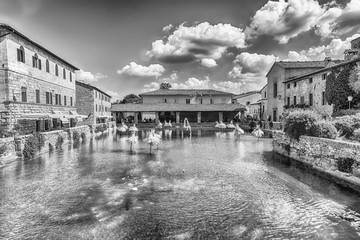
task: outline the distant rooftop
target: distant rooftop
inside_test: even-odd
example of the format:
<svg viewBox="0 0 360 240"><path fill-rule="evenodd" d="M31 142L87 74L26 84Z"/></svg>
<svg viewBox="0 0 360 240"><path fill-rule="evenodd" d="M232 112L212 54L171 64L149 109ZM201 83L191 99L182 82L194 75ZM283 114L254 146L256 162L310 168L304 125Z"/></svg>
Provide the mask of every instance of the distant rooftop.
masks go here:
<svg viewBox="0 0 360 240"><path fill-rule="evenodd" d="M320 68L325 67L325 61L281 61L274 63L277 64L283 68Z"/></svg>
<svg viewBox="0 0 360 240"><path fill-rule="evenodd" d="M0 23L0 28L3 28L8 30L10 34L13 33L17 34L18 35L29 42L46 52L50 55L51 55L56 58L61 60L62 62L75 69L75 70L79 70L79 69L62 58L52 52L34 41L24 35L15 29L10 26L3 23Z"/></svg>
<svg viewBox="0 0 360 240"><path fill-rule="evenodd" d="M94 86L80 81L76 81L76 85L79 85L83 87L87 88L91 90L96 90L109 97L109 98L113 98L111 96L100 89Z"/></svg>
<svg viewBox="0 0 360 240"><path fill-rule="evenodd" d="M233 96L233 99L236 99L252 95L256 94L260 94L262 92L258 91L248 91L250 92L246 92L238 95Z"/></svg>
<svg viewBox="0 0 360 240"><path fill-rule="evenodd" d="M225 95L229 95L230 96L235 95L232 93L224 92L216 90L208 89L160 89L158 90L152 91L140 94L138 95L141 96L166 96L170 95L171 96L176 95L193 96L197 95L204 96Z"/></svg>

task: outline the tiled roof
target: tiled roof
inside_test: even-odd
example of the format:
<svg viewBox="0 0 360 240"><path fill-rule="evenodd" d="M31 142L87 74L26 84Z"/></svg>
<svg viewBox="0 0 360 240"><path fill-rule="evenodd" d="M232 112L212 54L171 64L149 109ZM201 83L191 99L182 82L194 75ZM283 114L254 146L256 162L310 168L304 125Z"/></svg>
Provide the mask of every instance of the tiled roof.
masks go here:
<svg viewBox="0 0 360 240"><path fill-rule="evenodd" d="M181 95L191 96L200 95L204 96L205 95L234 95L234 94L226 92L219 91L210 89L161 89L157 90L140 94L138 95L143 96L154 96Z"/></svg>
<svg viewBox="0 0 360 240"><path fill-rule="evenodd" d="M165 103L158 103L156 104L113 104L111 108L112 113L113 112L150 112L173 111L244 111L247 109L244 105L236 103L232 104L187 104Z"/></svg>
<svg viewBox="0 0 360 240"><path fill-rule="evenodd" d="M274 63L277 64L283 68L321 68L325 67L325 61L281 61Z"/></svg>
<svg viewBox="0 0 360 240"><path fill-rule="evenodd" d="M54 57L60 60L64 63L73 68L76 70L78 70L80 69L76 67L68 62L62 58L58 56L44 47L27 37L21 33L10 26L3 23L0 23L0 27L8 30L12 33L14 33L21 37L27 41L31 43L37 47L41 49Z"/></svg>
<svg viewBox="0 0 360 240"><path fill-rule="evenodd" d="M314 71L306 74L300 75L290 79L285 80L283 83L286 83L302 79L319 73L328 71L334 68L340 67L350 63L356 62L360 61L360 58L356 58L348 61L342 60L335 61L337 64L329 66L329 67L324 68L317 70Z"/></svg>
<svg viewBox="0 0 360 240"><path fill-rule="evenodd" d="M83 87L87 88L91 90L96 90L109 97L109 98L113 98L111 96L98 88L89 84L83 82L77 81L76 80L76 85L79 85Z"/></svg>
<svg viewBox="0 0 360 240"><path fill-rule="evenodd" d="M232 99L237 99L243 97L249 96L255 94L261 94L261 92L259 91L251 91L237 95L233 96Z"/></svg>

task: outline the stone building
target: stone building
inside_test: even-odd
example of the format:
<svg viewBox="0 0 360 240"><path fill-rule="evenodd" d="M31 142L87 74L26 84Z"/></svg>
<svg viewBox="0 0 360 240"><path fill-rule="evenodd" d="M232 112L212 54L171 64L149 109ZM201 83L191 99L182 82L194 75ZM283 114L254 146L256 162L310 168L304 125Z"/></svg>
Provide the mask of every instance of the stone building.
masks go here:
<svg viewBox="0 0 360 240"><path fill-rule="evenodd" d="M259 118L260 116L260 110L261 106L260 101L262 97L260 91L249 91L232 97L232 100L237 102L238 103L246 106L246 111L247 109L246 115L250 115L248 116Z"/></svg>
<svg viewBox="0 0 360 240"><path fill-rule="evenodd" d="M260 103L260 119L263 120L267 120L267 93L268 89L267 88L267 84L260 90L261 98L259 101Z"/></svg>
<svg viewBox="0 0 360 240"><path fill-rule="evenodd" d="M229 121L240 112L247 111L244 105L236 103L232 103L232 93L223 92L209 89L160 89L157 90L141 94L142 100L142 104L112 104L112 110L113 116L116 118L117 122L124 118L124 114L129 113L133 113L135 122L144 121L145 114L153 120L162 122L167 121L178 123L183 122L184 118L186 118L191 122L195 122L199 123L204 122Z"/></svg>
<svg viewBox="0 0 360 240"><path fill-rule="evenodd" d="M4 128L10 130L15 126L23 133L29 133L39 131L44 131L72 125L74 126L79 119L75 106L76 97L75 92L75 70L79 69L39 44L27 37L10 26L4 24L0 24L0 110L1 114L0 118Z"/></svg>
<svg viewBox="0 0 360 240"><path fill-rule="evenodd" d="M267 120L277 122L275 121L279 121L284 111L284 107L286 103L285 90L285 86L284 82L299 76L313 72L324 68L327 62L323 61L306 61L288 62L278 61L280 62L275 62L267 74L267 112L266 114L268 118Z"/></svg>
<svg viewBox="0 0 360 240"><path fill-rule="evenodd" d="M87 116L84 120L84 123L89 124L105 123L111 120L112 116L111 115L111 96L98 88L89 84L83 83L85 82L76 81L76 105L78 113Z"/></svg>
<svg viewBox="0 0 360 240"><path fill-rule="evenodd" d="M344 54L345 60L350 60L358 58L360 58L360 37L354 39L350 42L351 44L351 49L349 49L345 50Z"/></svg>

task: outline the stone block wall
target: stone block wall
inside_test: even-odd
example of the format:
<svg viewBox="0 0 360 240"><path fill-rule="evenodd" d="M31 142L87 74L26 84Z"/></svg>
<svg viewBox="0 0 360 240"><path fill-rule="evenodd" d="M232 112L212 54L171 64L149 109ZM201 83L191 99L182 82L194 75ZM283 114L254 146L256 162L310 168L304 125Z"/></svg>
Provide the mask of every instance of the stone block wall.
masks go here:
<svg viewBox="0 0 360 240"><path fill-rule="evenodd" d="M323 172L333 177L335 180L344 185L360 190L360 144L356 143L306 136L301 136L298 142L286 136L284 132L277 131L273 131L273 151L281 154L311 166L318 171ZM354 160L351 173L346 173L338 171L338 161L342 158L349 158Z"/></svg>
<svg viewBox="0 0 360 240"><path fill-rule="evenodd" d="M85 125L86 124L91 124L89 125L95 124L95 120L94 113L95 109L94 100L94 95L92 90L90 89L77 84L76 87L76 93L77 97L76 100L76 104L77 112L82 115L90 115L88 118L83 120Z"/></svg>
<svg viewBox="0 0 360 240"><path fill-rule="evenodd" d="M4 160L14 158L16 157L14 141L14 138L10 137L11 138L0 138L0 167L1 165L1 160Z"/></svg>

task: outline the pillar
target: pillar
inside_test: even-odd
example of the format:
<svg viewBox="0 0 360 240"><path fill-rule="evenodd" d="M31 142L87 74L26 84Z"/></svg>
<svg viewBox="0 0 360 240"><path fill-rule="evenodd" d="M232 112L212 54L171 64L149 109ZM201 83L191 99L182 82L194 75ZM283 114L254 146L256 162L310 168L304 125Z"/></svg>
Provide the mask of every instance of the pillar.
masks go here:
<svg viewBox="0 0 360 240"><path fill-rule="evenodd" d="M223 112L219 112L219 122L222 121L223 121Z"/></svg>
<svg viewBox="0 0 360 240"><path fill-rule="evenodd" d="M113 122L114 120L116 124L118 122L118 118L117 115L119 115L115 112L112 112L113 120Z"/></svg>
<svg viewBox="0 0 360 240"><path fill-rule="evenodd" d="M138 120L139 114L138 112L134 112L134 123L137 124L138 124Z"/></svg>
<svg viewBox="0 0 360 240"><path fill-rule="evenodd" d="M201 112L197 112L197 123L201 123Z"/></svg>
<svg viewBox="0 0 360 240"><path fill-rule="evenodd" d="M155 112L155 122L158 123L159 119L159 112Z"/></svg>
<svg viewBox="0 0 360 240"><path fill-rule="evenodd" d="M180 112L176 112L176 123L179 124L180 124Z"/></svg>

